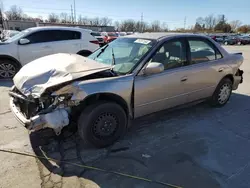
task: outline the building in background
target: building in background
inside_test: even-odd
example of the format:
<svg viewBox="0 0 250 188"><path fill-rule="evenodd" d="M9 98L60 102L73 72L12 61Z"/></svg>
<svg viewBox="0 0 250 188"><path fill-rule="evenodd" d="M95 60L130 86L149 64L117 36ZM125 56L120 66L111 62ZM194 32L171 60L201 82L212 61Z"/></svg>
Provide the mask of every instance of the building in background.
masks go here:
<svg viewBox="0 0 250 188"><path fill-rule="evenodd" d="M14 20L4 20L3 23L5 29L8 30L16 30L21 31L32 27L45 26L62 26L73 27L77 27L85 29L89 29L95 31L99 31L99 32L103 31L110 32L115 31L115 30L114 26L102 26L84 25L77 24L61 23L41 22L30 21Z"/></svg>

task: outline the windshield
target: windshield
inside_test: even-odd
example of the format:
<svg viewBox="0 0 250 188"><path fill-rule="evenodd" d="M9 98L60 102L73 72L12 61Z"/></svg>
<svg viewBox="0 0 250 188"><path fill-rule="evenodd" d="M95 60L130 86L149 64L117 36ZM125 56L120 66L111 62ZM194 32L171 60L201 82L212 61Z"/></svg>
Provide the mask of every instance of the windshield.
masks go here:
<svg viewBox="0 0 250 188"><path fill-rule="evenodd" d="M114 57L115 59L114 71L119 74L126 74L128 73L136 67L138 63L141 59L150 49L154 44L156 42L153 40L144 39L132 38L118 38L118 39L99 49L87 57L94 60L95 60L101 63L111 65L114 61Z"/></svg>
<svg viewBox="0 0 250 188"><path fill-rule="evenodd" d="M101 36L101 34L100 33L92 32L91 35L94 36Z"/></svg>
<svg viewBox="0 0 250 188"><path fill-rule="evenodd" d="M18 33L18 34L15 35L11 37L4 41L4 42L8 43L12 42L21 38L26 34L31 31L29 30L31 29L27 29L23 31Z"/></svg>

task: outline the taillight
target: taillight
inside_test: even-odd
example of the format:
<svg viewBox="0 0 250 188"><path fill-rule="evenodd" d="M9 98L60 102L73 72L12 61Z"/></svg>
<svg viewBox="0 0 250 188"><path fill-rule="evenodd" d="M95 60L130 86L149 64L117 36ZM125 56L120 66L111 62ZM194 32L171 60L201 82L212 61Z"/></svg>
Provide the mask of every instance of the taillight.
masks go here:
<svg viewBox="0 0 250 188"><path fill-rule="evenodd" d="M99 41L97 40L92 40L94 41L89 41L90 43L99 44Z"/></svg>

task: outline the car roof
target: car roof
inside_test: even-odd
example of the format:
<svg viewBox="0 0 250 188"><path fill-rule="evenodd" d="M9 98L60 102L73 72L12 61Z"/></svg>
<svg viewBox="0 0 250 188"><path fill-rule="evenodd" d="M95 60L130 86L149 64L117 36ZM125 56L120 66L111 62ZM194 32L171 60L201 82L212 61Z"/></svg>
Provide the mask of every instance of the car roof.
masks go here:
<svg viewBox="0 0 250 188"><path fill-rule="evenodd" d="M155 32L150 33L140 33L124 36L126 38L139 38L152 39L159 40L164 39L169 37L180 36L191 36L206 37L205 35L189 33L168 33L164 32L166 33L157 32Z"/></svg>
<svg viewBox="0 0 250 188"><path fill-rule="evenodd" d="M92 30L80 28L78 27L74 27L58 26L38 26L40 27L35 27L29 28L30 31L34 31L47 30L51 30L55 29L60 30L66 30L79 31L83 31L92 32Z"/></svg>

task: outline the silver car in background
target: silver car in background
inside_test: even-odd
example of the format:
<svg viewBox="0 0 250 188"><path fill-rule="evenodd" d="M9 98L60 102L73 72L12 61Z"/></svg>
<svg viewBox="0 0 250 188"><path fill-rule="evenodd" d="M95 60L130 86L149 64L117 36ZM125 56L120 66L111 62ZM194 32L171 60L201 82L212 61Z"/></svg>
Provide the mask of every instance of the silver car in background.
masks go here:
<svg viewBox="0 0 250 188"><path fill-rule="evenodd" d="M104 147L112 144L126 132L129 120L162 110L193 102L206 100L213 106L220 107L226 104L230 97L232 90L236 90L243 79L243 71L239 69L243 61L242 53L231 54L226 51L218 44L211 39L205 36L191 34L146 33L134 35L124 36L108 44L91 54L88 58L73 54L55 54L38 59L24 66L14 77L14 85L10 92L10 107L17 118L28 130L37 130L48 127L53 129L58 135L64 126L73 126L73 122L77 122L79 134L84 141L97 147Z"/></svg>

